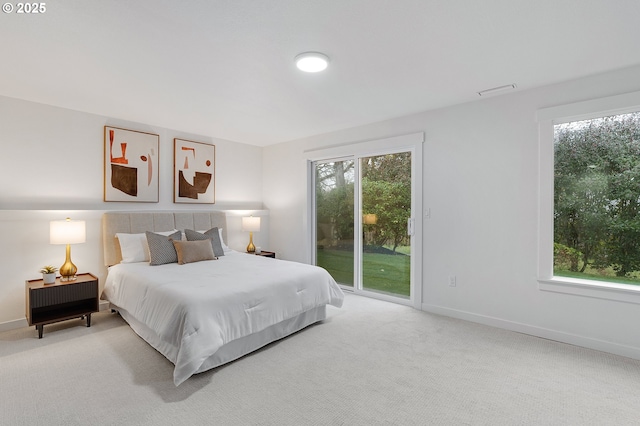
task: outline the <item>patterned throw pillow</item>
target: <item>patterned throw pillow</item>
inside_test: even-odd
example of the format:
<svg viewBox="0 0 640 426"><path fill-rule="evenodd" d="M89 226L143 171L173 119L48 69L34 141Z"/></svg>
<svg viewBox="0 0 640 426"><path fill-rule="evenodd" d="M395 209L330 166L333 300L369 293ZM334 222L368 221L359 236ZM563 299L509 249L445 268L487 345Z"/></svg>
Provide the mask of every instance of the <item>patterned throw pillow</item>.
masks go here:
<svg viewBox="0 0 640 426"><path fill-rule="evenodd" d="M160 265L170 263L177 263L178 260L176 250L171 240L181 240L181 232L177 231L169 236L165 236L155 233L147 231L146 236L149 248L150 258L150 265Z"/></svg>
<svg viewBox="0 0 640 426"><path fill-rule="evenodd" d="M183 264L209 260L213 260L217 259L214 255L211 243L205 240L198 241L172 241L177 254L178 264L183 265Z"/></svg>
<svg viewBox="0 0 640 426"><path fill-rule="evenodd" d="M122 258L121 263L148 262L150 260L147 240L145 233L128 234L130 233L115 233L119 241ZM174 229L170 231L155 232L158 234L167 236L172 234L178 230Z"/></svg>
<svg viewBox="0 0 640 426"><path fill-rule="evenodd" d="M216 257L224 256L224 252L220 238L220 235L217 226L203 233L188 229L183 230L188 241L210 240L212 245L213 251Z"/></svg>

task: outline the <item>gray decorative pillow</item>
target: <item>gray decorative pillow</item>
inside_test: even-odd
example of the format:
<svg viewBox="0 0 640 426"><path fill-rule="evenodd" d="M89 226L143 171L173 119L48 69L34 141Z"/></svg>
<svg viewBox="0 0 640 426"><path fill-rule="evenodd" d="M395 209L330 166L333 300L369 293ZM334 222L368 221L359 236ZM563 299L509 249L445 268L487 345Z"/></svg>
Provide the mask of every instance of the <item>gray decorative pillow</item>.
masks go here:
<svg viewBox="0 0 640 426"><path fill-rule="evenodd" d="M214 255L211 243L205 240L201 240L197 241L172 241L177 254L178 264L182 265L183 264L208 260L213 260L217 259Z"/></svg>
<svg viewBox="0 0 640 426"><path fill-rule="evenodd" d="M150 265L160 265L170 263L177 263L178 260L176 250L171 240L181 240L181 232L177 231L169 236L162 235L147 231L146 236L149 249L150 259Z"/></svg>
<svg viewBox="0 0 640 426"><path fill-rule="evenodd" d="M218 229L219 228L215 227L203 233L188 229L183 230L188 241L210 240L212 247L214 253L216 257L224 256L224 252L220 238Z"/></svg>

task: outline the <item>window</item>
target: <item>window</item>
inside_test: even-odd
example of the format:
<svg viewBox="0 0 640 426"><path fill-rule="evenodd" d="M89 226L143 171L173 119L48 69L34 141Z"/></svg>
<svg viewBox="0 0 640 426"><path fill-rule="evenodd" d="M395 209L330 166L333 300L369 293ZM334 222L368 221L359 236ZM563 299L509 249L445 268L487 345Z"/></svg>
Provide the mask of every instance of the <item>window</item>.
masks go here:
<svg viewBox="0 0 640 426"><path fill-rule="evenodd" d="M629 94L540 110L538 116L540 135L540 224L538 281L541 290L552 291L640 303L640 91Z"/></svg>
<svg viewBox="0 0 640 426"><path fill-rule="evenodd" d="M554 276L573 277L635 285L640 285L640 112L555 124L554 130Z"/></svg>

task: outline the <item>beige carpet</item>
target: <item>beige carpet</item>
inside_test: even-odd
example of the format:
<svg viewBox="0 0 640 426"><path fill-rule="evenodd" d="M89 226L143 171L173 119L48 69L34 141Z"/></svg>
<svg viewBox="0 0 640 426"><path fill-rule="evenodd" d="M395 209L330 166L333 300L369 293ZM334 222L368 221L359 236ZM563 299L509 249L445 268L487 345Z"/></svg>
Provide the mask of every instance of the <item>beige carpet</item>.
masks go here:
<svg viewBox="0 0 640 426"><path fill-rule="evenodd" d="M640 425L640 362L626 358L413 310L407 307L349 295L342 309L329 308L329 319L226 366L194 376L177 388L172 383L172 364L133 333L119 316L108 313L96 314L89 329L79 319L48 326L41 341L32 327L0 333L0 425L425 425Z"/></svg>

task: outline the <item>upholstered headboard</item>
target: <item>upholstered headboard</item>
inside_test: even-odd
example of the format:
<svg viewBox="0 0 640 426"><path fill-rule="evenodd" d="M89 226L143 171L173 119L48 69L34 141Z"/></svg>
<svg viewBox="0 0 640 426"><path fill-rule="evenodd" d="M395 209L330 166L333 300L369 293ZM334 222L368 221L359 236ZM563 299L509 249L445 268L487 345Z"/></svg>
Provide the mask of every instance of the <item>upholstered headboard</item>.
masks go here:
<svg viewBox="0 0 640 426"><path fill-rule="evenodd" d="M139 212L124 211L120 212L105 212L102 219L102 235L104 251L104 266L109 266L119 263L122 259L119 242L115 233L142 233L146 231L160 232L176 229L183 231L184 229L205 230L215 227L223 228L223 239L227 242L226 212L218 211L177 211L173 212L153 211Z"/></svg>

